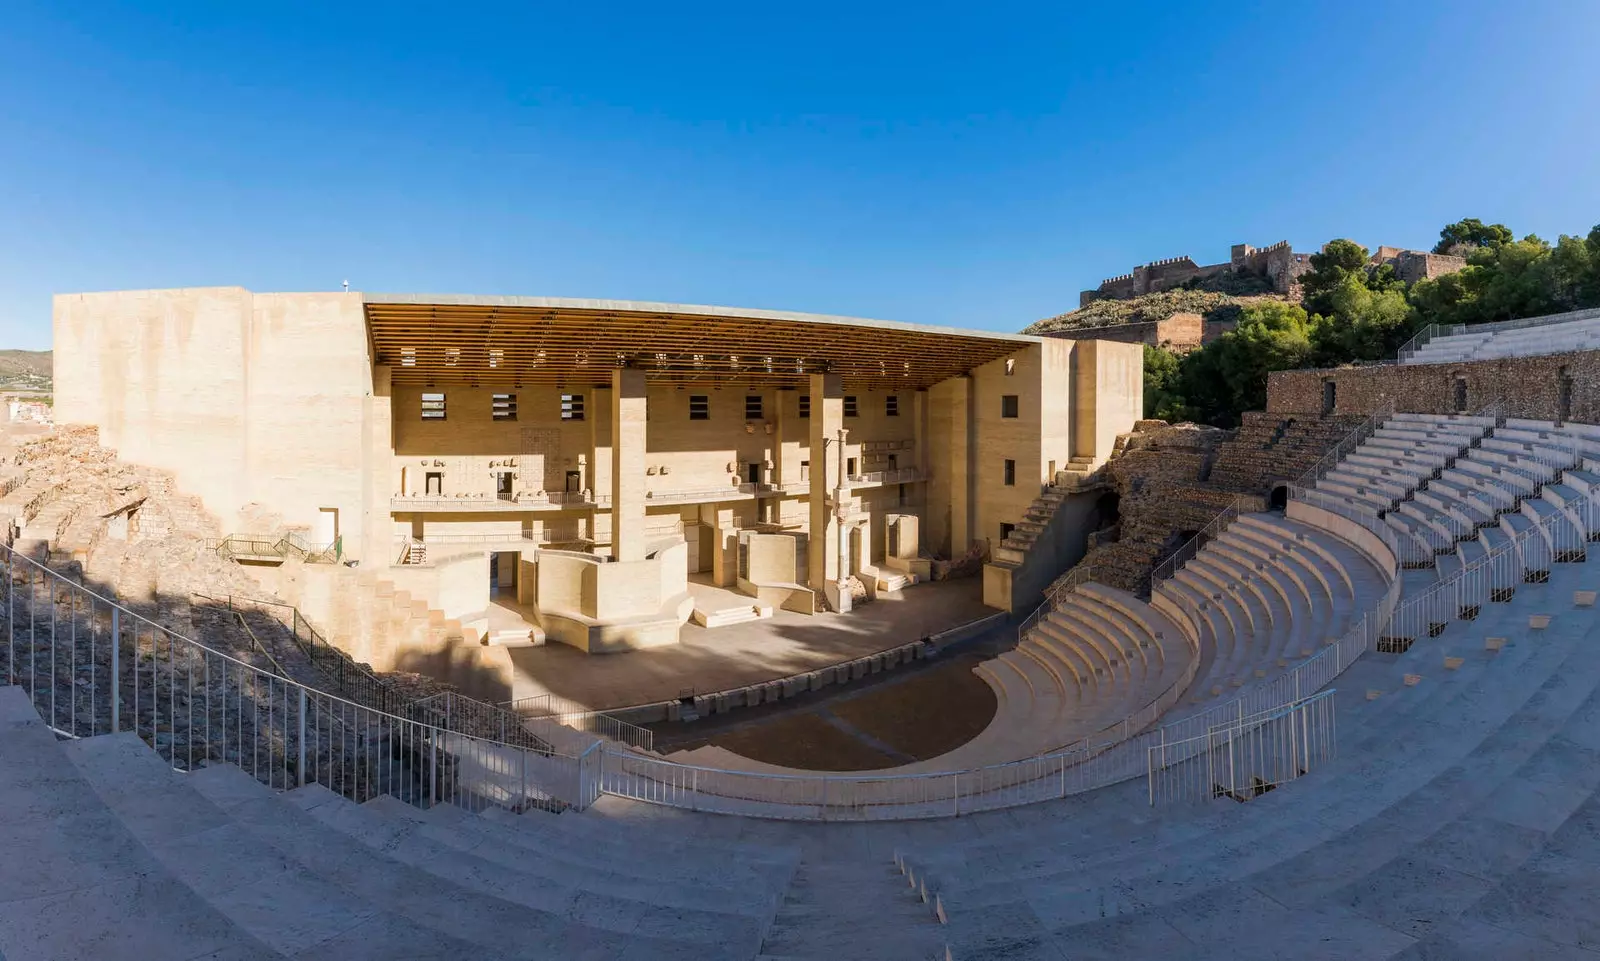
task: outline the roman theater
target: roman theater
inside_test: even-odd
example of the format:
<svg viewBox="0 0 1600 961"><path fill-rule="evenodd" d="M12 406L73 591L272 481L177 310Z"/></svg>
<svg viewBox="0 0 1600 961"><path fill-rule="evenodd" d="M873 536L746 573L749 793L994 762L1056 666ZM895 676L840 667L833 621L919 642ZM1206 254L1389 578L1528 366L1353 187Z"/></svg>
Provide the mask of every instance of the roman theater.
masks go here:
<svg viewBox="0 0 1600 961"><path fill-rule="evenodd" d="M1 440L0 505L7 522L0 776L9 869L0 876L0 958L1016 959L1589 957L1599 943L1600 677L1589 544L1600 539L1600 310L1425 331L1382 364L1271 373L1264 407L1231 431L1145 419L1142 346L1076 334L1043 337L789 312L623 301L357 293L265 293L222 287L57 295L54 427L15 426Z"/></svg>

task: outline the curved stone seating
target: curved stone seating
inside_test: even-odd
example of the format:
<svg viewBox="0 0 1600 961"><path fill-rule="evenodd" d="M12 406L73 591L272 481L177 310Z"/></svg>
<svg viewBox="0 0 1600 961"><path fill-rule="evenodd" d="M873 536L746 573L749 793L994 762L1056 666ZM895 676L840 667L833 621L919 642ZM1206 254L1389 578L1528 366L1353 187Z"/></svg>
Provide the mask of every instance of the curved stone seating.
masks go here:
<svg viewBox="0 0 1600 961"><path fill-rule="evenodd" d="M1593 828L1600 811L1600 780L1583 745L1600 743L1600 662L1587 655L1600 631L1590 619L1561 615L1537 641L1516 636L1530 611L1562 609L1563 592L1595 578L1589 565L1573 565L1477 622L1452 624L1443 635L1392 659L1363 659L1340 681L1340 756L1316 777L1289 783L1246 804L1224 802L1149 812L1138 784L1123 785L1001 829L982 823L965 839L930 839L901 845L902 861L936 895L948 916L951 945L1009 946L1022 956L1149 958L1232 954L1248 944L1251 957L1576 957L1592 915L1591 899L1563 894L1600 859ZM1484 632L1510 635L1512 642L1496 654L1483 649ZM1451 669L1440 666L1449 654L1460 659Z"/></svg>
<svg viewBox="0 0 1600 961"><path fill-rule="evenodd" d="M1271 679L1342 635L1371 601L1382 595L1387 578L1358 549L1332 534L1270 513L1241 516L1155 591L1167 601L1189 611L1193 621L1206 625L1204 656L1185 709L1169 712L1169 719L1181 717L1192 708L1236 695L1242 689Z"/></svg>
<svg viewBox="0 0 1600 961"><path fill-rule="evenodd" d="M1600 311L1582 310L1512 323L1479 325L1484 329L1465 328L1451 334L1434 337L1400 362L1406 364L1440 364L1548 354L1593 349L1600 345Z"/></svg>

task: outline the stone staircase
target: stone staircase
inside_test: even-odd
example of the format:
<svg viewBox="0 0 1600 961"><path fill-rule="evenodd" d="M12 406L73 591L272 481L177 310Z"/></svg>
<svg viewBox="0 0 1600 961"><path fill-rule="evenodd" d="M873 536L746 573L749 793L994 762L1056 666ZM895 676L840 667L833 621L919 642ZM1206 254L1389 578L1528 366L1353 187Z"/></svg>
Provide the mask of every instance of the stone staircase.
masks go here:
<svg viewBox="0 0 1600 961"><path fill-rule="evenodd" d="M1004 540L992 550L991 563L1003 566L1020 567L1025 563L1032 546L1048 525L1066 496L1066 492L1054 485L1050 485L1029 505L1022 518Z"/></svg>

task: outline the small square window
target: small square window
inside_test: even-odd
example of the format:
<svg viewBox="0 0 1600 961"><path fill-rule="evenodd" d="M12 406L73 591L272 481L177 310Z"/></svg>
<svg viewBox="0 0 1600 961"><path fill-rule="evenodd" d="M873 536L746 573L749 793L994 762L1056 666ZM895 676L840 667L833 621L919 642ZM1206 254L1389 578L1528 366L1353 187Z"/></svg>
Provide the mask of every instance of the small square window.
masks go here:
<svg viewBox="0 0 1600 961"><path fill-rule="evenodd" d="M572 394L562 393L561 398L561 420L566 421L584 421L584 396L580 394Z"/></svg>
<svg viewBox="0 0 1600 961"><path fill-rule="evenodd" d="M857 397L854 395L846 395L843 399L843 416L848 417L856 417L859 415Z"/></svg>
<svg viewBox="0 0 1600 961"><path fill-rule="evenodd" d="M810 401L811 399L809 394L803 394L798 396L798 414L799 418L806 419L810 418Z"/></svg>
<svg viewBox="0 0 1600 961"><path fill-rule="evenodd" d="M846 471L847 476L853 477L858 475L857 468L858 462L856 457L847 458Z"/></svg>
<svg viewBox="0 0 1600 961"><path fill-rule="evenodd" d="M1008 523L1000 523L1000 539L1003 541L1009 538L1011 534L1015 529L1015 525Z"/></svg>
<svg viewBox="0 0 1600 961"><path fill-rule="evenodd" d="M442 421L446 419L446 395L442 393L425 393L421 394L421 418L425 421Z"/></svg>
<svg viewBox="0 0 1600 961"><path fill-rule="evenodd" d="M745 419L751 421L763 420L763 399L761 395L746 395L745 400Z"/></svg>
<svg viewBox="0 0 1600 961"><path fill-rule="evenodd" d="M515 421L517 417L517 398L515 394L498 394L492 394L492 419L498 421Z"/></svg>
<svg viewBox="0 0 1600 961"><path fill-rule="evenodd" d="M1005 486L1015 486L1015 461L1011 459L1006 459L1003 463L1003 482Z"/></svg>
<svg viewBox="0 0 1600 961"><path fill-rule="evenodd" d="M689 420L709 420L709 395L689 395Z"/></svg>
<svg viewBox="0 0 1600 961"><path fill-rule="evenodd" d="M885 412L887 417L897 417L899 413L898 394L888 394L885 399Z"/></svg>
<svg viewBox="0 0 1600 961"><path fill-rule="evenodd" d="M1001 414L1002 418L1017 418L1019 415L1019 400L1018 395L1003 395L1001 399Z"/></svg>

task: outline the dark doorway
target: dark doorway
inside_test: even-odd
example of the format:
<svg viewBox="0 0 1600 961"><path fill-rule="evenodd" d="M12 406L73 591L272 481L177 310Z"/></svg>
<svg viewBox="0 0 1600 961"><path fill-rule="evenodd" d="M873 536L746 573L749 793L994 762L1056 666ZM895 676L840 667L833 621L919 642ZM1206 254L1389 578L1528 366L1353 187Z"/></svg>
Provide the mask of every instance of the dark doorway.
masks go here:
<svg viewBox="0 0 1600 961"><path fill-rule="evenodd" d="M1009 523L1000 523L1000 540L1003 541L1008 538L1014 529L1014 525Z"/></svg>
<svg viewBox="0 0 1600 961"><path fill-rule="evenodd" d="M579 493L582 489L582 475L580 471L565 471L565 491L568 493Z"/></svg>
<svg viewBox="0 0 1600 961"><path fill-rule="evenodd" d="M746 479L749 484L761 484L761 464L752 462L746 465Z"/></svg>
<svg viewBox="0 0 1600 961"><path fill-rule="evenodd" d="M1287 505L1289 491L1287 485L1281 484L1274 487L1271 492L1269 498L1269 508L1275 510L1285 510Z"/></svg>
<svg viewBox="0 0 1600 961"><path fill-rule="evenodd" d="M1454 408L1456 412L1461 413L1467 411L1468 399L1468 388L1466 379L1462 377L1456 377L1454 384Z"/></svg>
<svg viewBox="0 0 1600 961"><path fill-rule="evenodd" d="M1328 415L1333 413L1337 405L1337 383L1331 380L1323 380L1322 413Z"/></svg>
<svg viewBox="0 0 1600 961"><path fill-rule="evenodd" d="M442 472L427 472L425 475L425 491L428 496L442 496Z"/></svg>

